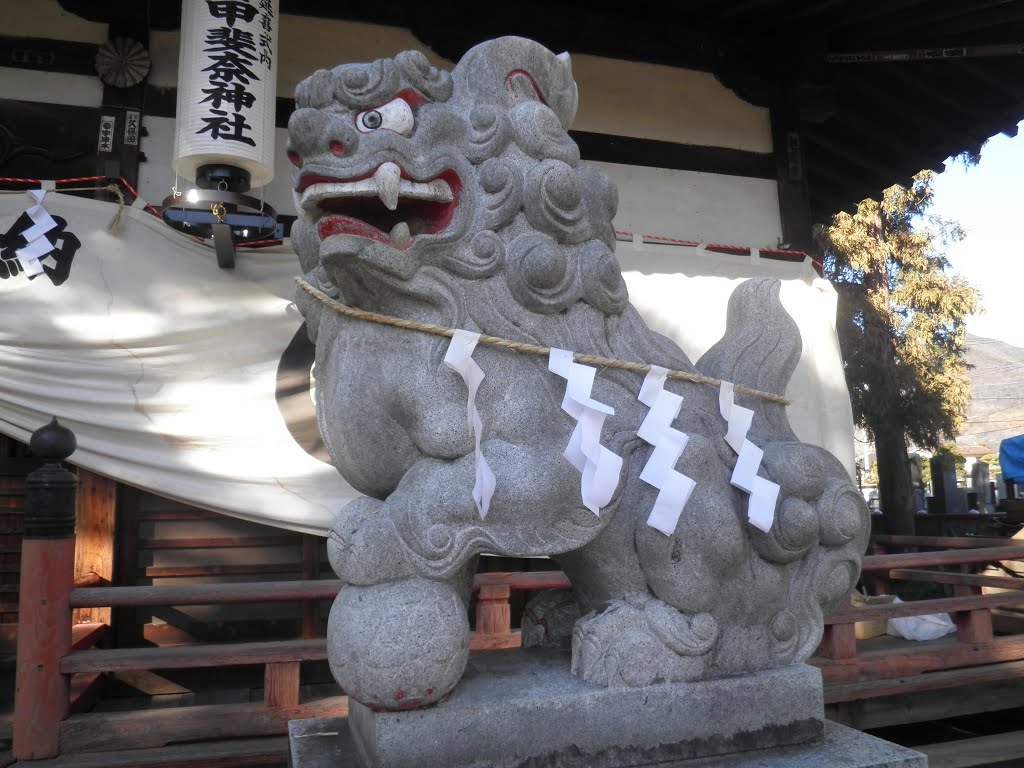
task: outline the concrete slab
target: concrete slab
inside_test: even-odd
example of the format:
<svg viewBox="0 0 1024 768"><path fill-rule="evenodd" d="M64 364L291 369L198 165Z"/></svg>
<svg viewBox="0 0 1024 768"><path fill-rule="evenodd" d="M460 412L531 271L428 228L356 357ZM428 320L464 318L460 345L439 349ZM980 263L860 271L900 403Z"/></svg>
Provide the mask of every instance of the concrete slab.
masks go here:
<svg viewBox="0 0 1024 768"><path fill-rule="evenodd" d="M737 754L657 763L658 768L823 768L927 768L927 759L923 754L882 740L831 721L825 721L823 738L813 743L755 751ZM345 718L295 720L289 723L290 747L289 768L364 768L356 754Z"/></svg>

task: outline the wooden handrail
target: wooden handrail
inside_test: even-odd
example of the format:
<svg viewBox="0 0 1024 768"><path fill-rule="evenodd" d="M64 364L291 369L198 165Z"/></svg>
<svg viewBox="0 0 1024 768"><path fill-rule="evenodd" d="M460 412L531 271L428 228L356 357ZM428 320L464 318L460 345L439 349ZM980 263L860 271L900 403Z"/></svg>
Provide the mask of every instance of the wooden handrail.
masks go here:
<svg viewBox="0 0 1024 768"><path fill-rule="evenodd" d="M82 588L95 587L103 583L104 579L98 574L93 571L91 571L74 579L74 588Z"/></svg>
<svg viewBox="0 0 1024 768"><path fill-rule="evenodd" d="M72 608L96 607L163 606L296 601L335 598L342 585L342 581L323 579L306 581L275 581L167 586L143 586L88 588L77 588L71 592L70 603ZM494 572L477 574L474 581L474 590L479 591L482 587L504 586L514 591L537 590L572 587L568 579L561 571L540 571L536 572Z"/></svg>
<svg viewBox="0 0 1024 768"><path fill-rule="evenodd" d="M871 537L871 541L878 544L903 547L914 546L943 549L969 549L985 547L1017 546L1024 547L1024 539L1012 539L996 537L974 537L970 536L958 537L902 535L878 534Z"/></svg>
<svg viewBox="0 0 1024 768"><path fill-rule="evenodd" d="M296 601L333 598L341 588L341 582L337 580L313 580L309 581L286 581L204 584L173 586L135 586L74 589L71 593L70 602L72 608L93 607L161 606Z"/></svg>
<svg viewBox="0 0 1024 768"><path fill-rule="evenodd" d="M843 609L826 618L826 624L844 624L860 621L870 621L901 617L984 609L1024 604L1024 593L1017 591L987 595L975 595L930 599L878 605L868 605Z"/></svg>
<svg viewBox="0 0 1024 768"><path fill-rule="evenodd" d="M66 674L147 669L174 669L319 660L327 658L326 639L320 639L155 647L149 648L105 649L72 652L63 658L60 664L60 672Z"/></svg>
<svg viewBox="0 0 1024 768"><path fill-rule="evenodd" d="M889 578L894 580L911 581L975 587L988 587L1012 590L1024 590L1024 578L1009 576L992 576L951 572L916 569L892 569L889 574Z"/></svg>
<svg viewBox="0 0 1024 768"><path fill-rule="evenodd" d="M476 574L474 581L474 589L478 590L485 586L507 586L514 591L522 591L571 588L571 583L566 575L561 571L536 571L532 572L488 572Z"/></svg>
<svg viewBox="0 0 1024 768"><path fill-rule="evenodd" d="M916 552L879 555L868 555L863 558L862 571L867 572L887 571L893 568L909 568L952 565L1020 559L1024 559L1024 553L1019 546L1001 546L952 551Z"/></svg>

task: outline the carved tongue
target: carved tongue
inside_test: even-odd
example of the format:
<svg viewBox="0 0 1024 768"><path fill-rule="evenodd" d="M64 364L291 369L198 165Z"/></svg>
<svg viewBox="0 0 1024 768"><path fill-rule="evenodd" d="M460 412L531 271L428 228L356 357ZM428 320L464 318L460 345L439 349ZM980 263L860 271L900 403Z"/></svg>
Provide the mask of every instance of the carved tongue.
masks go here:
<svg viewBox="0 0 1024 768"><path fill-rule="evenodd" d="M401 176L401 170L398 165L392 162L384 162L374 174L373 179L379 197L386 207L392 211L397 208Z"/></svg>
<svg viewBox="0 0 1024 768"><path fill-rule="evenodd" d="M409 225L405 222L399 222L391 229L390 233L391 243L393 247L403 249L409 246L412 240Z"/></svg>

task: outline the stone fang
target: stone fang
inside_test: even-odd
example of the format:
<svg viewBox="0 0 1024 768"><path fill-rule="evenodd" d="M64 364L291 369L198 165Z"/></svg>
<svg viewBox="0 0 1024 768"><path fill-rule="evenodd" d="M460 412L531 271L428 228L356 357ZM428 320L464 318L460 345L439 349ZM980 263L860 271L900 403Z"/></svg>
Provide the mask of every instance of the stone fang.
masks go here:
<svg viewBox="0 0 1024 768"><path fill-rule="evenodd" d="M373 175L373 180L377 193L381 200L388 209L394 211L397 207L401 181L401 169L395 162L384 162Z"/></svg>
<svg viewBox="0 0 1024 768"><path fill-rule="evenodd" d="M406 248L412 241L410 230L407 222L399 222L393 226L390 232L390 238L394 247L402 249Z"/></svg>
<svg viewBox="0 0 1024 768"><path fill-rule="evenodd" d="M333 198L382 196L375 177L352 182L323 182L311 185L297 197L297 205L303 212L318 215L317 204L321 201ZM425 183L402 179L396 188L396 206L398 196L449 204L454 198L451 188L444 180L438 179ZM387 206L387 201L381 198Z"/></svg>

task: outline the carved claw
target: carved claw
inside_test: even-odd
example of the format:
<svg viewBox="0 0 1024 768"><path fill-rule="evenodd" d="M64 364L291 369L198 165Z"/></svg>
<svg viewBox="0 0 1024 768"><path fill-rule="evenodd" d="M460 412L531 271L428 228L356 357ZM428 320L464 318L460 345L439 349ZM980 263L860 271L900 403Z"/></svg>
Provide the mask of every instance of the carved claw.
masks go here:
<svg viewBox="0 0 1024 768"><path fill-rule="evenodd" d="M718 623L710 613L703 613L691 616L680 612L674 608L658 600L651 600L643 609L649 625L664 645L681 656L698 656L707 653L713 646L719 634Z"/></svg>
<svg viewBox="0 0 1024 768"><path fill-rule="evenodd" d="M348 584L371 585L411 577L414 573L406 557L406 548L399 536L395 524L388 514L387 503L366 496L349 503L336 515L329 533L327 548L330 565L340 580Z"/></svg>
<svg viewBox="0 0 1024 768"><path fill-rule="evenodd" d="M683 681L696 679L706 672L707 654L713 647L719 635L717 621L709 614L687 615L648 595L628 595L626 600L613 600L601 614L591 613L580 619L574 628L572 666L573 672L586 681L601 685L635 687L666 681Z"/></svg>

